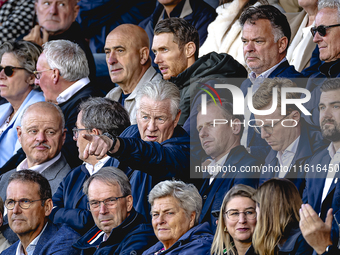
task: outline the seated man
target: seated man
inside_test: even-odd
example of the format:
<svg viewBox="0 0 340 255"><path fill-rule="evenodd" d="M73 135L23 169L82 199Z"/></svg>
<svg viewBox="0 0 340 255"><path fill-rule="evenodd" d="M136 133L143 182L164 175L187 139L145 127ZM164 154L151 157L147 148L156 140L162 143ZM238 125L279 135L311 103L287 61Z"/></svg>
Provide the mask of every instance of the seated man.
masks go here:
<svg viewBox="0 0 340 255"><path fill-rule="evenodd" d="M220 106L219 102L216 106L213 101L208 101L205 115L200 109L197 118L197 127L202 147L211 159L209 165L200 167L203 171L209 173L200 190L200 193L203 198L203 206L200 218L200 222L208 221L214 233L216 230L216 219L212 214L213 211L218 211L222 204L222 200L231 187L238 184L244 184L256 188L258 183L258 179L260 167L260 162L248 153L244 147L240 144L243 128L243 121L244 119L242 115L233 115L233 105L224 100ZM253 169L258 166L257 171L242 173L242 169L247 167L254 166ZM228 124L219 122L217 125L214 120L227 120ZM230 171L231 167L233 167L234 171ZM233 122L231 127L229 122Z"/></svg>
<svg viewBox="0 0 340 255"><path fill-rule="evenodd" d="M104 50L105 50L107 64L112 82L118 84L118 86L113 88L106 96L111 99L117 101L123 105L130 115L131 124L136 124L136 98L138 90L147 82L157 79L161 79L161 75L157 73L155 69L151 65L151 60L149 56L149 44L148 37L145 31L136 25L128 24L123 24L114 29L107 37Z"/></svg>
<svg viewBox="0 0 340 255"><path fill-rule="evenodd" d="M79 45L83 50L85 52L90 71L89 75L92 81L95 81L96 71L94 60L92 53L79 25L75 20L79 11L79 7L77 4L78 0L63 0L62 4L57 0L50 0L47 2L43 0L35 0L35 8L38 24L33 27L29 34L20 36L25 40L35 42L41 46L48 41L64 39L71 41Z"/></svg>
<svg viewBox="0 0 340 255"><path fill-rule="evenodd" d="M90 156L84 160L83 153L89 142L81 136L81 134L100 135L107 133L113 136L117 136L130 125L129 117L127 112L118 102L105 98L90 98L79 105L79 112L76 124L76 128L73 129L74 139L77 143L79 154L79 158L85 162L71 171L62 181L52 199L54 206L50 218L54 223L66 223L81 234L87 232L94 224L91 214L87 209L87 199L82 190L84 182L92 175L98 171L103 167L110 166L118 167L119 163L117 159L106 156L100 160L94 156Z"/></svg>
<svg viewBox="0 0 340 255"><path fill-rule="evenodd" d="M18 167L0 176L0 196L5 199L8 180L13 173L21 170L28 169L35 171L43 175L49 182L52 190L52 195L56 191L60 183L69 172L71 169L61 152L61 149L65 140L66 132L65 127L64 129L65 122L63 114L60 108L52 103L44 102L37 102L27 107L24 111L21 121L21 126L17 127L18 138L26 157L18 166Z"/></svg>
<svg viewBox="0 0 340 255"><path fill-rule="evenodd" d="M279 77L292 79L293 78L302 78L303 76L295 70L294 66L290 66L286 58L287 50L291 36L291 32L289 24L286 17L276 8L270 5L263 5L255 7L248 7L241 15L239 20L242 27L243 52L246 64L250 70L249 78L244 81L241 86L244 96L246 96L250 87L253 95L265 78L270 78ZM250 153L258 158L265 158L269 152L270 148L266 142L251 128L246 124L241 142L241 144L250 149ZM245 122L254 119L254 115L250 113L248 107L245 108ZM304 87L302 84L300 87Z"/></svg>
<svg viewBox="0 0 340 255"><path fill-rule="evenodd" d="M96 225L80 239L74 244L74 248L81 249L83 255L91 254L140 254L152 245L157 241L156 237L153 232L151 224L146 224L146 219L133 208L133 197L131 194L131 186L128 178L124 172L114 167L105 167L90 177L84 184L83 190L88 198L88 209L90 210Z"/></svg>
<svg viewBox="0 0 340 255"><path fill-rule="evenodd" d="M137 115L137 125L133 125L126 129L119 137L97 136L82 133L81 136L90 142L84 151L83 156L86 160L88 156L92 155L102 158L107 154L118 159L120 163L120 168L125 171L130 180L134 199L134 208L146 218L150 220L150 206L147 200L147 196L154 185L163 180L170 179L174 177L185 181L189 181L190 151L190 141L189 136L182 128L177 125L181 112L178 107L180 99L179 90L175 85L167 81L161 80L146 83L139 91L136 99Z"/></svg>
<svg viewBox="0 0 340 255"><path fill-rule="evenodd" d="M273 88L277 88L277 102L276 109L272 114L261 115L255 114L256 124L255 130L268 144L271 148L269 153L265 160L265 164L263 165L259 184L273 177L286 178L291 180L295 185L302 196L305 185L305 179L304 162L309 158L321 147L327 145L324 142L320 131L314 130L307 124L301 116L301 111L296 105L292 104L286 105L286 115L282 115L281 110L281 95L283 88L296 88L296 84L288 79L273 78L275 79L266 79L260 86L253 96L253 105L256 110L264 111L272 108L273 100ZM300 93L289 92L285 94L286 99L300 99Z"/></svg>
<svg viewBox="0 0 340 255"><path fill-rule="evenodd" d="M14 233L18 236L19 240L7 249L1 253L2 255L25 254L52 254L57 255L68 254L68 255L81 253L72 247L72 244L79 238L79 234L66 225L56 225L49 221L48 217L53 207L51 189L47 179L37 172L30 170L22 170L11 175L7 188L6 194L7 198L5 203L8 213L9 224Z"/></svg>
<svg viewBox="0 0 340 255"><path fill-rule="evenodd" d="M78 150L75 141L73 141L73 130L77 117L79 104L91 96L103 96L95 86L93 82L91 83L88 77L89 73L89 69L84 51L76 44L66 40L56 40L45 43L43 47L43 52L38 59L35 84L40 87L44 94L45 100L57 104L63 112L66 120L65 127L67 128L65 144L62 149L67 161L71 167L76 167L82 163L78 157Z"/></svg>

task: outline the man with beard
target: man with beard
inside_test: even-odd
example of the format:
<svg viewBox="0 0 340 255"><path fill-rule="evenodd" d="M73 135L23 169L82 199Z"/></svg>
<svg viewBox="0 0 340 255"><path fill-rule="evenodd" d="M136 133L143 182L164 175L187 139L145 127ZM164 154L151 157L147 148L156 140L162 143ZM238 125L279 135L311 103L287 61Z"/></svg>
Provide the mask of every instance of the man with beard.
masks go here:
<svg viewBox="0 0 340 255"><path fill-rule="evenodd" d="M308 165L305 166L306 176L306 187L304 193L304 202L308 202L319 215L322 220L325 220L328 209L331 208L335 188L340 176L339 170L340 154L340 79L330 79L323 83L321 87L321 93L319 106L320 116L320 126L323 137L331 142L329 146L322 149L312 157Z"/></svg>

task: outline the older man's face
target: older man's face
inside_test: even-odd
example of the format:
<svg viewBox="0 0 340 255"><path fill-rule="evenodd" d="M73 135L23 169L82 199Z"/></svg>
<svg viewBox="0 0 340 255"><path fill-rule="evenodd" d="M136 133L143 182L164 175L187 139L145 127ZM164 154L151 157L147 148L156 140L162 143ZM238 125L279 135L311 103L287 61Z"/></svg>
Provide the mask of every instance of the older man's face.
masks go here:
<svg viewBox="0 0 340 255"><path fill-rule="evenodd" d="M39 0L35 3L35 7L39 24L39 25L43 27L51 34L58 34L62 33L67 30L68 30L71 25L75 20L79 11L79 7L76 3L76 0Z"/></svg>
<svg viewBox="0 0 340 255"><path fill-rule="evenodd" d="M340 39L339 41L340 33L340 27L331 27L326 30L326 35L322 37L318 32L314 35L313 42L317 43L319 48L319 54L320 60L327 62L335 61L340 58ZM322 8L317 14L315 20L315 26L319 26L322 25L327 26L332 25L339 24L338 20L338 16L337 9L327 8Z"/></svg>
<svg viewBox="0 0 340 255"><path fill-rule="evenodd" d="M149 141L161 143L166 140L172 137L174 129L177 125L180 115L180 110L174 120L171 111L171 106L170 99L165 100L161 101L155 101L145 96L140 99L140 105L137 114L137 120L138 128L140 133L141 139L145 141Z"/></svg>
<svg viewBox="0 0 340 255"><path fill-rule="evenodd" d="M22 126L17 128L18 134L18 138L26 155L28 162L28 166L30 167L41 164L55 157L60 152L66 136L66 131L62 129L62 121L60 115L56 109L36 107L34 106L25 113Z"/></svg>
<svg viewBox="0 0 340 255"><path fill-rule="evenodd" d="M257 76L269 69L280 62L281 58L284 58L279 54L283 53L287 46L280 44L282 38L275 42L272 28L270 21L265 19L259 19L253 24L246 22L244 25L242 33L243 48L244 58L247 65Z"/></svg>

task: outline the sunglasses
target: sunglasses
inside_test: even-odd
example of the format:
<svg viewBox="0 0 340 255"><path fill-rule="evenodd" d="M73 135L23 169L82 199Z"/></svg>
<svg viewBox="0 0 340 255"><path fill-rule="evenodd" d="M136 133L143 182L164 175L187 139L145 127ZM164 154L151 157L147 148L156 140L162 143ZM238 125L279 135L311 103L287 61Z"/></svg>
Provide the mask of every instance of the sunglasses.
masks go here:
<svg viewBox="0 0 340 255"><path fill-rule="evenodd" d="M8 66L4 67L0 66L0 73L3 69L5 74L8 77L12 77L14 73L14 69L21 69L26 70L25 68L19 67Z"/></svg>
<svg viewBox="0 0 340 255"><path fill-rule="evenodd" d="M313 39L316 33L317 32L318 32L320 36L324 37L326 34L327 29L332 28L330 27L335 27L340 26L340 24L337 24L328 26L321 25L317 27L313 27L311 28L311 32L313 37Z"/></svg>

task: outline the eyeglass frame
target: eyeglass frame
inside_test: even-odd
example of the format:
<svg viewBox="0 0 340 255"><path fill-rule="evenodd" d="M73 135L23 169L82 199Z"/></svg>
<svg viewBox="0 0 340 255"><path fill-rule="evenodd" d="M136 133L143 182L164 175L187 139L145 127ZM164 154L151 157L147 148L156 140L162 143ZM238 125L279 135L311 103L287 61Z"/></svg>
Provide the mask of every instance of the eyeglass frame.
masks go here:
<svg viewBox="0 0 340 255"><path fill-rule="evenodd" d="M90 200L87 204L87 207L89 211L99 211L96 209L100 209L101 202L102 203L103 203L105 207L110 208L112 208L106 204L108 202L104 202L110 199L114 199L114 202L117 202L119 199L127 197L129 195L124 195L126 196L116 197L110 197L103 200L99 201L96 200L91 202ZM94 202L99 202L98 207L95 208L95 210L91 210L91 203L93 203ZM116 203L115 204L116 206Z"/></svg>
<svg viewBox="0 0 340 255"><path fill-rule="evenodd" d="M73 137L77 139L78 139L79 135L79 131L88 130L92 130L88 128L81 129L75 128L72 129L73 135Z"/></svg>
<svg viewBox="0 0 340 255"><path fill-rule="evenodd" d="M265 125L258 127L259 126L253 127L253 128L256 133L261 135L261 132L262 128L266 127L267 128L271 128L272 131L271 132L267 132L267 130L263 130L268 134L271 135L273 134L273 130L276 125L290 115L292 113L290 113L288 114L275 123L274 125L270 126L265 126ZM260 130L257 129L260 128Z"/></svg>
<svg viewBox="0 0 340 255"><path fill-rule="evenodd" d="M47 70L37 71L38 70L33 71L33 73L36 79L39 80L40 80L41 76L40 72L41 73L46 71L55 70L53 69L45 69Z"/></svg>
<svg viewBox="0 0 340 255"><path fill-rule="evenodd" d="M4 71L4 75L5 73L6 77L11 77L13 76L15 72L14 73L14 69L25 70L30 73L33 73L31 72L25 68L21 67L9 66L11 65L3 67L0 65L0 71L1 73L3 69ZM12 73L11 75L7 75L5 70L6 68L10 68L12 72Z"/></svg>
<svg viewBox="0 0 340 255"><path fill-rule="evenodd" d="M38 201L44 201L47 199L32 200L24 198L19 200L18 201L10 199L6 199L4 204L7 209L9 210L13 210L15 208L15 204L18 203L19 203L19 207L22 209L29 209L32 203ZM30 201L29 202L29 204L27 208L23 207L22 207L21 203L26 200ZM14 204L13 208L8 208L8 203L9 203L8 201L12 202L13 200Z"/></svg>
<svg viewBox="0 0 340 255"><path fill-rule="evenodd" d="M310 31L311 31L312 35L313 39L318 31L318 34L322 37L326 36L327 32L327 29L334 27L340 26L340 24L334 24L336 25L323 26L325 25L320 25L317 27L313 26L315 27L311 27ZM320 28L323 29L324 29L324 33L322 35L319 30Z"/></svg>
<svg viewBox="0 0 340 255"><path fill-rule="evenodd" d="M248 211L244 211L242 212L238 211L231 209L225 212L223 212L224 216L225 214L227 218L232 221L238 221L240 217L240 214L243 213L245 216L247 220L253 220L256 219L257 215L257 213L255 209L253 209L254 211L254 216L255 214L254 218L252 218L248 219L247 214L246 216L246 212L250 212ZM239 213L239 215L237 219L238 220L233 220L230 218L229 218L228 214L231 210L232 211Z"/></svg>

